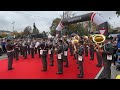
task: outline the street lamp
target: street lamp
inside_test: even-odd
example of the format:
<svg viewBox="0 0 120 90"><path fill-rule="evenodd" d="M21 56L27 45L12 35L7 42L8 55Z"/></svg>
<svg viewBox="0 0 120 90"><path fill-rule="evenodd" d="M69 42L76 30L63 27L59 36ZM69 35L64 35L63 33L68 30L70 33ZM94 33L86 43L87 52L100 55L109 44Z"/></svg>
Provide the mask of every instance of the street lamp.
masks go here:
<svg viewBox="0 0 120 90"><path fill-rule="evenodd" d="M13 23L13 33L14 31L14 27L15 21L13 21L12 25ZM14 37L15 39L15 34Z"/></svg>
<svg viewBox="0 0 120 90"><path fill-rule="evenodd" d="M14 27L15 21L13 21L12 25L13 23L13 30L14 32Z"/></svg>

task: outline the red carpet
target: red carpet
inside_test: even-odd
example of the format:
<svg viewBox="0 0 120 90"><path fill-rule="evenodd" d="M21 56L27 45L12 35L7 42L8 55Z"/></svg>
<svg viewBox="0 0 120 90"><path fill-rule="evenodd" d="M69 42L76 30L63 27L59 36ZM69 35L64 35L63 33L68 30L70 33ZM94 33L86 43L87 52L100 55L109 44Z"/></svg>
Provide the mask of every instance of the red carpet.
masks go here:
<svg viewBox="0 0 120 90"><path fill-rule="evenodd" d="M5 60L0 60L0 79L78 79L77 76L78 73L79 75L79 70L77 69L78 65L77 63L76 65L76 60L73 59L73 56L70 56L68 57L69 61L69 67L64 67L64 73L62 75L58 75L56 74L57 70L57 64L56 57L55 55L55 60L53 68L51 65L50 67L50 63L49 56L48 57L48 71L46 72L41 72L42 67L42 63L40 57L39 59L37 54L36 54L34 59L33 60L29 54L28 59L23 59L22 55L18 61L14 60L13 66L14 68L14 70L8 71L7 68L7 64L8 60L7 59ZM97 74L101 68L97 67L96 66L97 62L96 57L96 53L95 55L95 60L91 61L90 59L89 61L89 57L85 57L84 64L84 78L82 79L94 79Z"/></svg>

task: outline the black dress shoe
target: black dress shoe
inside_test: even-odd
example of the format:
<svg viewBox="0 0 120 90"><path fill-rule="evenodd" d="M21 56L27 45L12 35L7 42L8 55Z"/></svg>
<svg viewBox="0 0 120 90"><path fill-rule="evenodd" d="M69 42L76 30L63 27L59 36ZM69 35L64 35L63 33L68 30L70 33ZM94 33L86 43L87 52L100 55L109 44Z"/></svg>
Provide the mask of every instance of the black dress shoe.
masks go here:
<svg viewBox="0 0 120 90"><path fill-rule="evenodd" d="M53 66L53 64L50 64L50 66Z"/></svg>
<svg viewBox="0 0 120 90"><path fill-rule="evenodd" d="M68 65L64 65L64 67L68 67Z"/></svg>
<svg viewBox="0 0 120 90"><path fill-rule="evenodd" d="M97 65L99 64L95 65L98 67L102 67L102 65Z"/></svg>
<svg viewBox="0 0 120 90"><path fill-rule="evenodd" d="M64 74L62 72L58 72L55 74Z"/></svg>
<svg viewBox="0 0 120 90"><path fill-rule="evenodd" d="M83 78L83 75L78 74L77 78L78 77L79 78Z"/></svg>
<svg viewBox="0 0 120 90"><path fill-rule="evenodd" d="M40 70L44 72L48 70Z"/></svg>
<svg viewBox="0 0 120 90"><path fill-rule="evenodd" d="M99 78L102 79L107 79L105 78Z"/></svg>
<svg viewBox="0 0 120 90"><path fill-rule="evenodd" d="M15 68L10 68L7 70L13 70Z"/></svg>
<svg viewBox="0 0 120 90"><path fill-rule="evenodd" d="M75 63L78 64L78 62Z"/></svg>

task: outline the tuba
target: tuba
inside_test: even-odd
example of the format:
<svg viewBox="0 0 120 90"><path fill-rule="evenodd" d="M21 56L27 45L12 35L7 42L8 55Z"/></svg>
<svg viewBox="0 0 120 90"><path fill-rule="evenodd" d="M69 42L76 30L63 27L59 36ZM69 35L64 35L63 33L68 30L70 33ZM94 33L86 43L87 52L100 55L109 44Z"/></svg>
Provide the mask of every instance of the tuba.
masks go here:
<svg viewBox="0 0 120 90"><path fill-rule="evenodd" d="M93 41L96 43L103 43L105 41L106 37L104 35L100 34L97 34L93 36Z"/></svg>
<svg viewBox="0 0 120 90"><path fill-rule="evenodd" d="M101 48L104 46L102 45L106 38L104 35L100 34L95 34L93 37L93 41L97 46L98 44L100 49Z"/></svg>

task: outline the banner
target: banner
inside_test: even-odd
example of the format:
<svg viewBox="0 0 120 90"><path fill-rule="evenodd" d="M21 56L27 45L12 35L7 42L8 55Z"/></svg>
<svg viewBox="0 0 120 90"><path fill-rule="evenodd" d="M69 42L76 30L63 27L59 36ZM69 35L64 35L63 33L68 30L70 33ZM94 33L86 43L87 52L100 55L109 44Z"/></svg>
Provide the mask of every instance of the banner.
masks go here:
<svg viewBox="0 0 120 90"><path fill-rule="evenodd" d="M99 25L107 21L104 19L96 13L93 13L91 17L91 21L95 23L97 25Z"/></svg>
<svg viewBox="0 0 120 90"><path fill-rule="evenodd" d="M61 31L63 28L64 27L61 22L60 22L57 27L56 29L57 31Z"/></svg>

